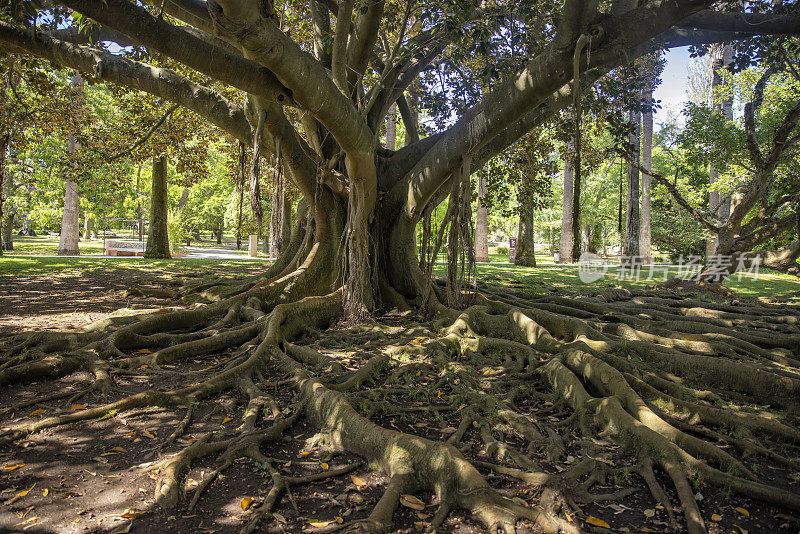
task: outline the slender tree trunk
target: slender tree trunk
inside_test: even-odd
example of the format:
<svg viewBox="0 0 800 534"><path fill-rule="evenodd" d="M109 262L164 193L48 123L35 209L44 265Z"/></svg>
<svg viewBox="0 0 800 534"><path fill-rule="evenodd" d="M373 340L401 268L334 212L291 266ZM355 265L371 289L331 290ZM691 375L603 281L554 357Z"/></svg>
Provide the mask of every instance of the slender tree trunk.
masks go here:
<svg viewBox="0 0 800 534"><path fill-rule="evenodd" d="M516 265L536 267L535 250L533 196L530 194L524 194L522 200L522 204L520 210L517 243L517 250L515 262Z"/></svg>
<svg viewBox="0 0 800 534"><path fill-rule="evenodd" d="M475 262L489 262L488 245L488 210L486 206L485 201L488 191L487 179L488 171L488 164L486 164L478 174L478 194L475 233Z"/></svg>
<svg viewBox="0 0 800 534"><path fill-rule="evenodd" d="M144 258L171 258L167 228L168 207L167 186L167 159L166 154L153 157L151 205L149 229Z"/></svg>
<svg viewBox="0 0 800 534"><path fill-rule="evenodd" d="M397 123L396 118L397 110L397 106L394 102L390 107L386 117L386 148L394 151L396 148L396 137L397 131L396 127Z"/></svg>
<svg viewBox="0 0 800 534"><path fill-rule="evenodd" d="M237 183L236 185L239 194L237 215L236 238L237 251L241 249L242 238L241 233L243 214L244 186L246 178L246 147L244 143L239 142L239 155Z"/></svg>
<svg viewBox="0 0 800 534"><path fill-rule="evenodd" d="M292 197L284 191L282 224L281 239L279 250L282 252L287 249L291 240L292 222Z"/></svg>
<svg viewBox="0 0 800 534"><path fill-rule="evenodd" d="M58 251L58 255L79 255L78 247L80 222L79 217L79 208L78 185L72 178L77 170L74 163L70 162L68 166L65 188L64 205ZM77 131L70 131L68 135L68 153L71 159L77 149ZM80 74L76 73L72 75L71 83L72 89L77 98L82 90L83 80Z"/></svg>
<svg viewBox="0 0 800 534"><path fill-rule="evenodd" d="M641 180L641 215L640 238L640 252L643 264L651 264L651 176L643 172ZM642 117L642 135L641 146L642 168L651 171L652 154L653 119L652 98L652 88L648 87L644 91L644 101L647 107Z"/></svg>
<svg viewBox="0 0 800 534"><path fill-rule="evenodd" d="M2 156L0 156L0 190L0 220L2 228L0 235L0 251L9 251L13 250L13 227L15 215L15 210L8 206L3 207L3 204L12 196L14 191L13 182L13 175L8 170L6 166L7 158L7 143L4 142L2 148Z"/></svg>
<svg viewBox="0 0 800 534"><path fill-rule="evenodd" d="M628 167L628 187L627 192L625 238L623 249L623 255L627 257L639 256L640 252L639 239L639 227L640 223L639 202L639 173L638 168L629 162ZM633 151L630 157L637 164L639 163L640 149L640 123L641 117L639 111L632 111L630 115L630 119L634 126L630 138L630 142L633 147Z"/></svg>
<svg viewBox="0 0 800 534"><path fill-rule="evenodd" d="M563 181L564 183L563 202L560 245L559 249L560 263L571 263L573 260L572 256L573 242L573 180L574 176L573 171L571 150L568 148L564 163Z"/></svg>

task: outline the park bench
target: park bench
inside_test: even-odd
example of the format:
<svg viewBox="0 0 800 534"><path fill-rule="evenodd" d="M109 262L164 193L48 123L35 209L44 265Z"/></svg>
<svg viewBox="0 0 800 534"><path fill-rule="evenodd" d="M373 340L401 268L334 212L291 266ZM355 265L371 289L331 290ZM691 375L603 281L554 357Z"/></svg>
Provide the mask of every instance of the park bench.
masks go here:
<svg viewBox="0 0 800 534"><path fill-rule="evenodd" d="M108 256L142 256L144 255L146 243L138 241L107 240L105 243L105 254Z"/></svg>

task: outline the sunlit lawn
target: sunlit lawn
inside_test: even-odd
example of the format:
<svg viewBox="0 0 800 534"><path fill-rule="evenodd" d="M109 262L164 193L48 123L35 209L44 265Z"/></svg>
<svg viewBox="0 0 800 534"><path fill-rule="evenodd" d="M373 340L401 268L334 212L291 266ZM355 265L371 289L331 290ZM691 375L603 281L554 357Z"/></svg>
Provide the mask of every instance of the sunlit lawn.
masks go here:
<svg viewBox="0 0 800 534"><path fill-rule="evenodd" d="M69 257L49 256L38 257L19 255L20 251L40 250L53 245L43 238L20 238L15 245L15 254L0 257L0 276L6 280L14 276L25 275L45 275L50 273L71 274L86 274L95 271L119 270L121 274L134 271L156 275L173 275L202 274L204 270L213 269L218 276L220 272L235 274L239 271L253 272L254 266L249 260L227 260L180 258L169 260L146 260L142 258L93 256ZM478 264L477 271L479 278L489 277L491 282L503 284L521 283L534 293L548 293L554 291L572 293L592 293L609 287L646 288L673 276L680 274L678 268L657 269L657 278L650 278L645 267L638 280L629 278L620 279L618 267L610 267L603 278L592 283L584 283L579 276L579 267L575 265L555 265L550 255L537 255L537 267L523 267L509 264L507 254L491 254L489 264ZM745 297L773 296L793 292L800 292L800 278L763 269L756 275L752 274L736 275L726 280L725 285ZM444 263L438 263L434 272L440 276L444 276ZM102 240L97 246L98 252L102 252ZM57 235L54 245L57 249Z"/></svg>

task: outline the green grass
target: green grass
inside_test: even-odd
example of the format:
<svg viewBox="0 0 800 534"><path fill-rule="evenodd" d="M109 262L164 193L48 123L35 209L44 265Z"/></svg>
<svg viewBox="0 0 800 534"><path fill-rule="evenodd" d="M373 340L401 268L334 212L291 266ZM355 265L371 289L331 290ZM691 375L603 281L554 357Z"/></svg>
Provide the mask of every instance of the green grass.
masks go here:
<svg viewBox="0 0 800 534"><path fill-rule="evenodd" d="M137 257L119 257L85 256L77 257L6 255L0 258L0 277L57 274L89 274L96 271L118 271L122 277L128 274L142 274L172 276L192 274L201 274L206 271L216 276L225 274L252 273L265 268L266 264L254 263L248 260L224 260L181 258L169 260L148 260ZM578 265L554 265L550 255L537 256L538 267L520 267L509 264L507 255L491 254L491 263L477 265L477 273L480 278L490 276L492 282L503 284L521 283L534 293L548 293L552 291L580 294L594 293L609 287L645 288L663 280L663 273L656 279L620 280L618 269L611 267L603 279L587 284L580 279ZM762 269L758 276L743 275L739 281L737 274L725 281L725 285L744 297L774 296L791 292L800 292L800 278ZM444 276L444 264L438 263L434 272L440 276ZM677 269L669 269L667 276L678 275Z"/></svg>
<svg viewBox="0 0 800 534"><path fill-rule="evenodd" d="M477 264L477 277L491 276L495 283L507 284L515 281L520 282L536 293L547 293L554 289L559 291L580 294L595 293L609 287L619 287L631 289L642 289L664 281L664 270L658 269L656 278L649 278L643 274L638 280L620 279L618 268L610 267L604 278L592 283L584 283L579 276L578 265L554 264L551 255L536 255L537 267L522 267L509 264L507 254L490 254L490 264ZM743 297L759 297L774 296L791 292L800 292L800 278L766 269L761 269L757 276L749 274L735 275L725 280L724 285ZM440 263L435 267L435 273L444 277L444 264ZM676 267L665 271L668 278L678 275L679 271Z"/></svg>
<svg viewBox="0 0 800 534"><path fill-rule="evenodd" d="M14 249L11 253L17 255L57 255L59 239L59 235L44 235L35 237L23 236L14 236L13 243ZM88 255L102 255L104 252L104 243L102 239L79 240L79 250L81 254Z"/></svg>
<svg viewBox="0 0 800 534"><path fill-rule="evenodd" d="M121 275L127 272L135 272L157 275L201 274L207 270L223 271L238 275L237 271L245 270L249 273L258 268L267 268L267 263L254 263L248 260L219 260L213 259L179 258L168 260L154 260L137 257L65 257L57 256L47 257L13 256L5 255L0 258L0 276L6 276L58 274L79 274L83 275L96 271L119 271Z"/></svg>

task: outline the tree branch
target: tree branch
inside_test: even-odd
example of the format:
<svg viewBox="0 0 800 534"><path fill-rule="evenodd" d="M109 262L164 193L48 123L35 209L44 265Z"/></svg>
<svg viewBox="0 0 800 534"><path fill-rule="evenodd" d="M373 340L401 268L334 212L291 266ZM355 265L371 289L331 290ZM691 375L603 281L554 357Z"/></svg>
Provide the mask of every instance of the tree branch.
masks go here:
<svg viewBox="0 0 800 534"><path fill-rule="evenodd" d="M293 106L292 94L269 70L241 56L237 56L210 44L181 28L172 25L162 19L154 17L142 8L124 0L106 0L99 2L92 0L60 0L60 3L97 21L129 36L132 40L172 58L189 67L230 85L272 101Z"/></svg>
<svg viewBox="0 0 800 534"><path fill-rule="evenodd" d="M172 104L165 112L142 137L137 140L128 148L116 154L109 157L107 161L110 162L131 153L148 140L151 136L167 119L179 106L179 104Z"/></svg>

